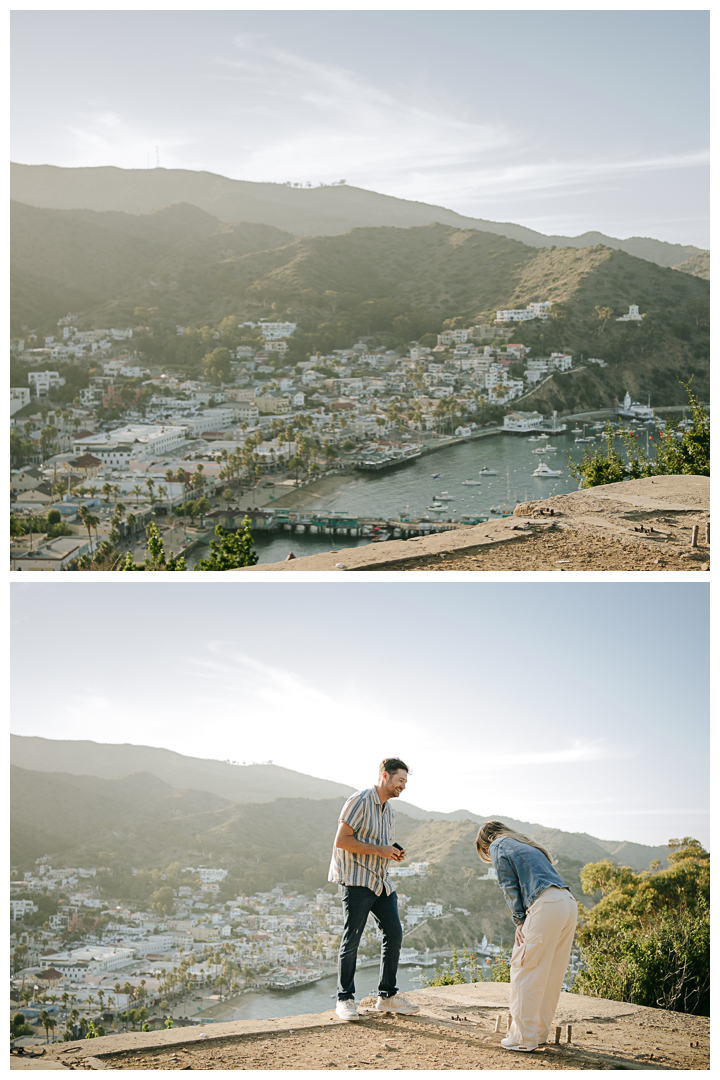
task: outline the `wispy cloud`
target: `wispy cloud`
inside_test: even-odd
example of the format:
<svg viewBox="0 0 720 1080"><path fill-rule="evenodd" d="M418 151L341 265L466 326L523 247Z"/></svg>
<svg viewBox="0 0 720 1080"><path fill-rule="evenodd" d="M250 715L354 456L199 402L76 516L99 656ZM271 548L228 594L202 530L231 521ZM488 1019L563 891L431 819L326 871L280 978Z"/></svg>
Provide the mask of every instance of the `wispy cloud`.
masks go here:
<svg viewBox="0 0 720 1080"><path fill-rule="evenodd" d="M463 204L503 202L531 193L536 198L600 190L631 175L704 166L709 162L709 150L669 154L557 157L548 152L535 125L523 131L496 120L480 120L464 101L453 100L433 85L432 75L411 86L378 86L354 70L316 61L275 47L264 39L235 39L237 59L217 58L212 76L236 88L228 111L252 138L242 138L243 149L238 152L235 175L254 180L308 179L327 182L343 176L353 184L396 195L461 208Z"/></svg>
<svg viewBox="0 0 720 1080"><path fill-rule="evenodd" d="M481 753L476 753L463 757L463 772L476 771L486 774L497 769L511 769L517 767L531 767L617 760L633 756L633 751L628 748L622 750L598 740L588 741L577 740L563 746L528 748L519 747L511 751L497 751L489 748Z"/></svg>
<svg viewBox="0 0 720 1080"><path fill-rule="evenodd" d="M195 141L191 133L174 130L164 123L158 131L158 125L151 126L135 118L121 115L111 110L91 109L85 112L76 114L64 127L74 165L87 167L105 165L129 168L142 168L156 164L155 148L161 144L162 164L166 167L184 167L183 162L177 151L190 146Z"/></svg>

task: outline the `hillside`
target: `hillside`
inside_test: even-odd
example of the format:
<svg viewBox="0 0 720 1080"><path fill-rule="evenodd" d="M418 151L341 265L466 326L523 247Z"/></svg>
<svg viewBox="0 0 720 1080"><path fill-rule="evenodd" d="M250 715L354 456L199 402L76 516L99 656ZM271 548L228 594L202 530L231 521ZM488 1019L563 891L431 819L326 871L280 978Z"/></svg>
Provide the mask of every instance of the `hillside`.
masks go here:
<svg viewBox="0 0 720 1080"><path fill-rule="evenodd" d="M81 325L133 325L137 308L152 309L154 320L168 335L159 346L166 363L177 343L174 324L217 325L226 315L255 319L262 314L284 314L301 325L291 342L291 360L352 345L359 336L382 332L398 347L442 328L444 318L467 323L492 321L498 308L524 306L535 299L553 302L551 320L516 325L513 338L530 346L536 356L564 350L576 356L573 373L555 377L527 399L529 407L548 412L614 405L628 388L633 395L650 389L657 404L678 404L686 399L676 377L695 375L695 391L705 397L709 386L709 282L607 247L538 249L504 237L438 224L408 228L356 228L342 235L293 238L275 229L256 225L227 225L186 204L138 217L121 212L41 210L15 203L12 220L12 326L17 330L72 310L82 312ZM635 302L645 317L640 325L615 321ZM580 359L589 355L603 358L610 367L584 369ZM139 339L140 351L153 345Z"/></svg>
<svg viewBox="0 0 720 1080"><path fill-rule="evenodd" d="M150 867L189 858L192 851L239 866L252 853L246 868L258 865L258 851L266 858L302 856L323 878L340 807L352 788L270 765L235 766L229 763L190 758L159 748L11 736L13 858L28 860L49 852L98 861L100 852L113 853L119 860ZM487 818L464 811L438 815L402 801L395 803L398 837L415 861L426 860L458 873L476 858L473 845L478 824ZM568 833L495 813L501 820L549 845L555 855L584 863L609 857L641 870L667 854L667 848L596 839L585 834Z"/></svg>
<svg viewBox="0 0 720 1080"><path fill-rule="evenodd" d="M11 303L13 324L33 326L57 319L70 310L87 311L108 306L129 291L140 306L148 303L155 288L155 277L163 281L178 271L184 275L189 293L193 292L193 267L211 267L231 257L281 247L295 238L270 226L247 223L228 225L190 204L178 204L140 216L118 211L46 210L11 202ZM188 306L188 298L182 295L177 306L178 318ZM213 284L211 280L201 304L211 305ZM125 317L133 323L133 312L129 309Z"/></svg>
<svg viewBox="0 0 720 1080"><path fill-rule="evenodd" d="M266 224L302 236L343 234L352 228L386 226L403 228L439 223L462 229L472 229L516 239L531 247L587 247L601 244L624 251L662 266L675 266L702 253L700 249L636 236L622 241L594 231L576 237L548 236L519 225L466 217L441 207L387 196L346 185L300 188L284 185L233 180L213 173L184 170L127 170L111 167L68 169L53 166L11 164L11 198L33 206L60 209L84 209L144 214L177 203L189 203L224 221Z"/></svg>
<svg viewBox="0 0 720 1080"><path fill-rule="evenodd" d="M108 779L125 777L134 773L149 773L175 788L188 788L209 792L231 802L263 803L279 798L327 799L337 796L347 797L354 789L343 784L316 778L270 764L252 764L243 766L223 761L193 758L160 748L127 744L105 744L89 741L57 740L11 735L11 762L19 767L44 773L67 773L73 775Z"/></svg>

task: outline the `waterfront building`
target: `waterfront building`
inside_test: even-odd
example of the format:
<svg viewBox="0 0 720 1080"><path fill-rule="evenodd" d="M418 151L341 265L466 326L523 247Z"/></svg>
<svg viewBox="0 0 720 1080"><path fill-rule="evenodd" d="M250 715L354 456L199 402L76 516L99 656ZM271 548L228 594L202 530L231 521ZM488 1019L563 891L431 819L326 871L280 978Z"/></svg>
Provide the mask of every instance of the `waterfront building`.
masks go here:
<svg viewBox="0 0 720 1080"><path fill-rule="evenodd" d="M511 411L504 417L503 430L513 432L523 432L532 431L542 427L543 423L543 415L536 411L531 412L525 411Z"/></svg>

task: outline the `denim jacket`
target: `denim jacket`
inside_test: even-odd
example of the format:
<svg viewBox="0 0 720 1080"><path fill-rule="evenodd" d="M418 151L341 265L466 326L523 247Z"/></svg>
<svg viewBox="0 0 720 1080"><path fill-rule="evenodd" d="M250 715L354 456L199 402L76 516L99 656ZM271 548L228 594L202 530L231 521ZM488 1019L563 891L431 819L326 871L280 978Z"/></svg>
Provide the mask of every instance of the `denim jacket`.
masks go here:
<svg viewBox="0 0 720 1080"><path fill-rule="evenodd" d="M489 854L514 922L518 925L522 924L531 905L545 889L551 886L569 888L543 853L536 848L507 836L503 836L492 842L489 847Z"/></svg>

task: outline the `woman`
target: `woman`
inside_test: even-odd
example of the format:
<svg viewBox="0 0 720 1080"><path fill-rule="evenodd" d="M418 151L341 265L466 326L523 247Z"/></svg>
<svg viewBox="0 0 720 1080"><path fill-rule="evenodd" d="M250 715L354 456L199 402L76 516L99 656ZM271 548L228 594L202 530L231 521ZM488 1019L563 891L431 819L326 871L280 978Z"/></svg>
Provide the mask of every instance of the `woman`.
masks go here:
<svg viewBox="0 0 720 1080"><path fill-rule="evenodd" d="M510 1010L512 1023L502 1045L512 1051L529 1052L547 1041L569 961L577 919L577 905L566 884L553 867L551 857L542 846L498 821L488 821L481 826L475 843L481 861L492 864L517 928L511 962Z"/></svg>

